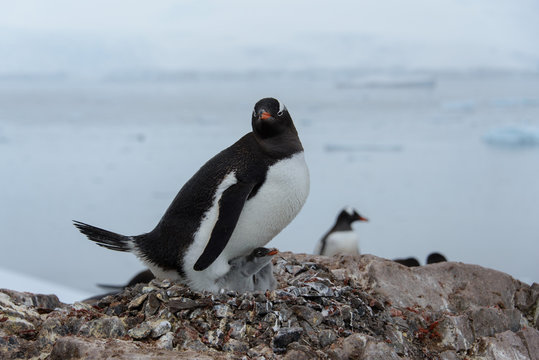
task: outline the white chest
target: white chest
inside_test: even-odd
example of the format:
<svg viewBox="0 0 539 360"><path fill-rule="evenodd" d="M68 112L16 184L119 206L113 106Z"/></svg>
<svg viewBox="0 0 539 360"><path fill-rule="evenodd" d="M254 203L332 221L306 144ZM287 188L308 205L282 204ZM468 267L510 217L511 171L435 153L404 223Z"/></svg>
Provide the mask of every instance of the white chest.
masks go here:
<svg viewBox="0 0 539 360"><path fill-rule="evenodd" d="M218 189L212 206L205 216L205 220L196 234L193 243L189 248L184 259L184 269L189 282L194 289L200 290L219 291L218 286L215 281L227 273L230 267L228 261L239 256L247 255L254 249L266 244L290 223L299 212L304 204L308 195L310 183L308 170L303 152L296 154L290 158L282 160L270 167L266 176L266 180L255 195L245 203L235 228L225 248L218 258L204 271L193 271L193 265L202 253L211 235L211 231L218 218L218 206L220 197L226 188L236 182L234 174L226 177L222 185Z"/></svg>
<svg viewBox="0 0 539 360"><path fill-rule="evenodd" d="M359 254L359 238L356 232L352 231L338 231L330 234L326 240L326 244L322 255L331 256L338 254Z"/></svg>
<svg viewBox="0 0 539 360"><path fill-rule="evenodd" d="M247 201L243 209L234 232L231 237L231 241L225 250L233 256L249 253L254 248L265 245L291 222L300 211L308 196L310 183L308 169L302 152L290 158L280 161L269 168L265 182L254 197Z"/></svg>

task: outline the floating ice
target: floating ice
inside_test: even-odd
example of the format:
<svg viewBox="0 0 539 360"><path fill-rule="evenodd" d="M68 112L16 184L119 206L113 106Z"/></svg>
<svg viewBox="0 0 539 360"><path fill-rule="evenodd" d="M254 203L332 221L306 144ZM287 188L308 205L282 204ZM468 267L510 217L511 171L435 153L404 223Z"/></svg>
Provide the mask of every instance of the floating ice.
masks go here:
<svg viewBox="0 0 539 360"><path fill-rule="evenodd" d="M324 148L325 152L399 152L403 149L402 145L396 144L326 144Z"/></svg>
<svg viewBox="0 0 539 360"><path fill-rule="evenodd" d="M488 144L493 146L516 147L522 147L539 146L539 127L524 126L518 125L510 125L507 126L496 128L489 131L483 136L483 140Z"/></svg>
<svg viewBox="0 0 539 360"><path fill-rule="evenodd" d="M395 75L386 75L366 76L359 79L343 81L336 84L337 88L345 89L356 88L381 88L385 89L390 88L403 88L407 89L412 88L426 88L428 89L436 87L436 80L432 77L416 75L397 74Z"/></svg>

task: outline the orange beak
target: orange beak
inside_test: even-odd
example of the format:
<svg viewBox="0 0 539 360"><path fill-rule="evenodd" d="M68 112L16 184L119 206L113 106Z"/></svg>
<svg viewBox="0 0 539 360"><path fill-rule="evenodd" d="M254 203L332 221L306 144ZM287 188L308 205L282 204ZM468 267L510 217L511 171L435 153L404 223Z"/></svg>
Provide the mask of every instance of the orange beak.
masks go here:
<svg viewBox="0 0 539 360"><path fill-rule="evenodd" d="M359 221L363 221L368 222L368 219L364 217L361 216L361 214L358 218Z"/></svg>
<svg viewBox="0 0 539 360"><path fill-rule="evenodd" d="M268 253L269 256L273 256L277 254L278 252L278 250L277 249L273 249L269 252Z"/></svg>
<svg viewBox="0 0 539 360"><path fill-rule="evenodd" d="M264 111L260 114L259 118L265 120L271 117L270 113L269 113L265 111Z"/></svg>

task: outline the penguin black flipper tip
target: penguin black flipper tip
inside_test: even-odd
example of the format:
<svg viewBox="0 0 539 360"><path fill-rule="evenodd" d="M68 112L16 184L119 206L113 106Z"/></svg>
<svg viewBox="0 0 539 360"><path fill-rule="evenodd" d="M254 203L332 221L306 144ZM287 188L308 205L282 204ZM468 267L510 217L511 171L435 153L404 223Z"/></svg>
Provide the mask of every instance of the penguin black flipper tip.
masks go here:
<svg viewBox="0 0 539 360"><path fill-rule="evenodd" d="M73 219L73 223L76 228L90 240L96 242L98 245L112 250L126 252L130 251L131 249L130 243L131 241L128 237L96 227L74 220Z"/></svg>

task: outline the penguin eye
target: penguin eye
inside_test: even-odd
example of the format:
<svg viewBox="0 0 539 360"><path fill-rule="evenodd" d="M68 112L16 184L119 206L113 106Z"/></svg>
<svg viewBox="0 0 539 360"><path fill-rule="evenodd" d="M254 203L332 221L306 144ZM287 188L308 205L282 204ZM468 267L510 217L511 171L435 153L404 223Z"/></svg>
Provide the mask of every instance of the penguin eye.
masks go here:
<svg viewBox="0 0 539 360"><path fill-rule="evenodd" d="M282 110L277 113L278 116L282 116L284 112L284 110Z"/></svg>

